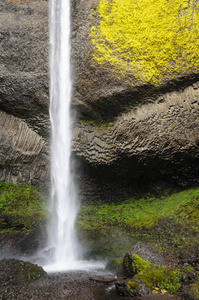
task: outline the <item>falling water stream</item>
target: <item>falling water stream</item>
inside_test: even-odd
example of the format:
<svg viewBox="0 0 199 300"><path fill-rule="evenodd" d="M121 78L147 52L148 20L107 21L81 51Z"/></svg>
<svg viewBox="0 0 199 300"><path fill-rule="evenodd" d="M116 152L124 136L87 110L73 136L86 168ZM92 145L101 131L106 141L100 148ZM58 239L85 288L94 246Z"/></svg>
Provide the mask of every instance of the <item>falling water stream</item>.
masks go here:
<svg viewBox="0 0 199 300"><path fill-rule="evenodd" d="M77 197L75 187L70 169L71 139L71 125L70 112L71 90L72 85L70 71L70 0L50 0L49 7L50 49L50 109L51 131L51 200L49 230L49 246L54 249L54 261L51 269L70 269L76 262L78 258L78 246L74 226L78 208Z"/></svg>
<svg viewBox="0 0 199 300"><path fill-rule="evenodd" d="M71 154L71 123L70 112L71 90L72 85L71 81L70 62L70 0L50 0L49 5L50 51L50 108L51 132L51 197L50 214L48 230L48 246L53 254L51 257L49 265L45 266L45 270L49 271L74 270L98 268L105 265L98 262L94 264L86 261L81 260L80 252L80 247L77 240L75 230L75 222L79 204L78 203L76 190L71 170L70 158Z"/></svg>

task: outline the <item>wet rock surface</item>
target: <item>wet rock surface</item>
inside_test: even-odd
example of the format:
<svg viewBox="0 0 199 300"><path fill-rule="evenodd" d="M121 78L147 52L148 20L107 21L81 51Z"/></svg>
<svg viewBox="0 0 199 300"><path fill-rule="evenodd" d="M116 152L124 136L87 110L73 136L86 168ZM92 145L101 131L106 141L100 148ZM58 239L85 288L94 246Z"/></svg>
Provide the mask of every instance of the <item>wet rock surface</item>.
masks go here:
<svg viewBox="0 0 199 300"><path fill-rule="evenodd" d="M163 264L170 266L174 266L183 270L183 276L181 280L181 286L178 292L173 295L169 294L161 294L161 290L156 289L157 295L149 289L146 284L142 282L137 278L131 278L123 279L118 275L118 281L113 272L102 269L94 269L83 271L71 271L65 272L47 273L39 266L29 262L15 259L4 259L0 261L0 299L32 299L36 300L40 299L95 300L117 300L128 299L155 299L160 300L189 299L193 300L192 293L190 289L192 287L191 282L195 282L198 270L199 257L191 257L186 260L182 259L178 260L173 256L173 260L165 258L150 247L139 241L129 252L135 251L143 257L158 265ZM38 264L39 257L30 259ZM188 267L187 272L185 269ZM184 270L182 267L186 267Z"/></svg>
<svg viewBox="0 0 199 300"><path fill-rule="evenodd" d="M8 234L4 234L0 235L0 256L2 260L2 258L13 257L18 257L22 256L25 258L36 254L40 249L45 247L46 239L46 231L43 226L26 233Z"/></svg>
<svg viewBox="0 0 199 300"><path fill-rule="evenodd" d="M4 260L0 262L1 268L0 295L0 299L41 299L76 299L80 300L91 299L100 299L97 295L96 287L104 286L102 284L89 281L89 276L96 274L97 271L79 271L63 273L58 273L46 274L43 270L42 273L43 277L32 282L27 283L19 280L24 276L24 272L29 265L36 266L29 263L30 262L26 262L10 259L12 260ZM15 267L16 265L20 267L20 272L15 268L11 273L11 267ZM13 278L16 278L15 282L12 282ZM105 299L110 299L105 296L104 300ZM40 270L40 267L35 267Z"/></svg>
<svg viewBox="0 0 199 300"><path fill-rule="evenodd" d="M137 296L142 297L151 294L151 292L149 288L143 283L137 280L133 283L136 284L136 289L133 288L128 286L128 282L124 280L122 281L116 281L116 283L115 285L116 289L119 294L120 295L130 297L135 297Z"/></svg>
<svg viewBox="0 0 199 300"><path fill-rule="evenodd" d="M24 284L23 282L19 282L14 284L12 284L9 274L11 277L10 267L16 260L5 260L0 262L1 266L5 265L1 272L0 299L4 300L11 299L18 299L23 300L28 299L32 299L36 300L41 299L49 299L86 300L120 300L124 299L124 297L119 295L115 290L114 286L107 286L107 284L100 283L89 281L89 277L98 275L99 276L107 276L107 274L99 274L99 270L89 271L78 271L63 273L46 274L41 278L29 283ZM155 295L151 297L147 298L143 297L142 300L149 299L158 299L162 300L173 299L180 299L175 296L165 295ZM18 261L22 265L22 269L26 267L31 263L26 262L22 262ZM126 296L125 299L132 299ZM141 299L136 297L135 299Z"/></svg>
<svg viewBox="0 0 199 300"><path fill-rule="evenodd" d="M46 273L43 269L43 268L33 264L32 263L19 260L15 259L4 259L0 261L0 286L8 286L13 285L11 286L20 285L25 285L32 281L34 281L46 275Z"/></svg>

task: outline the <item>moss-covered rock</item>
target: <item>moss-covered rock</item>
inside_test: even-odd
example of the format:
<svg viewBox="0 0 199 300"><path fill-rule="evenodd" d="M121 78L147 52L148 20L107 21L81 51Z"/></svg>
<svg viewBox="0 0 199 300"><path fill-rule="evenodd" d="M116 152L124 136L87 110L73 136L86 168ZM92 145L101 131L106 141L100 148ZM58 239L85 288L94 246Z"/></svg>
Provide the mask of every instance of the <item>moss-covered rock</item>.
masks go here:
<svg viewBox="0 0 199 300"><path fill-rule="evenodd" d="M4 259L0 261L0 285L24 285L36 280L46 275L47 274L43 269L43 268L37 265L32 264L32 263L14 259Z"/></svg>
<svg viewBox="0 0 199 300"><path fill-rule="evenodd" d="M128 278L133 277L129 280L120 281L116 282L116 289L122 294L126 296L137 296L135 295L143 296L150 293L164 294L167 293L174 293L178 291L180 287L180 280L183 273L179 269L175 269L164 266L158 266L147 261L142 258L136 254L132 254L130 258L128 253L124 258L123 262L123 266L124 272Z"/></svg>
<svg viewBox="0 0 199 300"><path fill-rule="evenodd" d="M127 285L127 289L129 293L130 296L137 296L138 294L138 288L137 290L138 286L137 282L132 281L128 281Z"/></svg>
<svg viewBox="0 0 199 300"><path fill-rule="evenodd" d="M157 267L153 266L150 266L150 267L146 269L146 268L135 276L135 279L139 279L139 280L147 285L151 290L155 292L166 293L166 292L171 293L175 293L180 287L180 280L182 276L182 274L179 269L174 269L168 268L164 266Z"/></svg>
<svg viewBox="0 0 199 300"><path fill-rule="evenodd" d="M140 257L136 254L132 254L127 253L124 257L123 262L123 268L125 273L128 277L132 277L139 273L139 272L143 272L148 269L151 268L151 264L147 261Z"/></svg>
<svg viewBox="0 0 199 300"><path fill-rule="evenodd" d="M131 281L125 281L122 285L120 281L118 286L116 283L116 289L120 288L126 290L123 293L123 295L133 296L137 295L142 296L147 294L151 292L156 293L162 294L167 293L174 293L178 291L180 287L180 280L183 273L179 269L175 269L167 267L163 265L158 266L147 261L142 258L136 254L129 255L129 252L124 258L123 262L123 266L124 272L127 277L132 277Z"/></svg>
<svg viewBox="0 0 199 300"><path fill-rule="evenodd" d="M115 286L117 291L120 295L130 297L128 296L133 297L134 297L138 295L139 295L138 292L138 286L137 282L122 280L118 280L117 282L116 280Z"/></svg>

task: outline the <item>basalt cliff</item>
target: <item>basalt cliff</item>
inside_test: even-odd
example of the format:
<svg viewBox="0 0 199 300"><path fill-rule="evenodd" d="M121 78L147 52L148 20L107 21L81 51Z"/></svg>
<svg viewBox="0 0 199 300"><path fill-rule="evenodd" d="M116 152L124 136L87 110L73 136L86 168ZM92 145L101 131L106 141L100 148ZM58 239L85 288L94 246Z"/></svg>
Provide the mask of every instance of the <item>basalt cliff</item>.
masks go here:
<svg viewBox="0 0 199 300"><path fill-rule="evenodd" d="M159 6L148 0L143 1L141 5L134 1L80 0L71 2L72 17L71 48L73 83L73 97L71 105L71 112L74 117L72 151L72 163L83 200L99 200L112 201L126 199L138 187L153 187L157 189L166 183L175 186L189 186L198 185L199 151L199 34L198 27L199 5L197 1L176 1L170 5L170 1L160 1ZM26 182L43 187L47 186L49 179L49 138L50 126L48 110L49 104L48 86L49 82L48 61L48 1L22 1L18 3L2 0L0 4L2 25L0 35L1 42L0 57L0 116L0 180L10 182Z"/></svg>

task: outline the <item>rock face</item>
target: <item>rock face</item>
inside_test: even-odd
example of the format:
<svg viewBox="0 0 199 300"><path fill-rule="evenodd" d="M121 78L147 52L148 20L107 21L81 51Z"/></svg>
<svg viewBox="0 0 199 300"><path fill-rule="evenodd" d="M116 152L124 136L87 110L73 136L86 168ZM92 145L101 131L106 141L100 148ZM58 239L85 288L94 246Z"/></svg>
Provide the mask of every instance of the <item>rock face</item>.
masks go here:
<svg viewBox="0 0 199 300"><path fill-rule="evenodd" d="M199 143L198 137L199 131L198 125L199 115L198 107L199 101L199 92L198 85L194 84L181 91L176 91L159 96L157 100L153 102L131 110L127 113L123 113L110 128L106 127L97 128L91 125L81 123L76 127L74 145L77 155L82 157L89 164L96 168L101 176L104 171L107 180L112 177L119 181L125 178L128 183L138 180L145 181L160 179L184 185L193 182L197 183L197 178L199 151L198 147Z"/></svg>
<svg viewBox="0 0 199 300"><path fill-rule="evenodd" d="M42 137L34 131L28 127L25 122L18 118L1 111L0 113L1 143L1 163L2 167L0 170L0 180L9 182L7 183L18 182L26 182L37 185L44 186L46 179L48 176L48 149L46 143Z"/></svg>
<svg viewBox="0 0 199 300"><path fill-rule="evenodd" d="M75 154L87 167L87 171L84 175L84 187L88 186L90 193L98 197L111 201L118 199L124 199L130 195L132 186L144 185L148 182L154 183L157 179L183 186L190 184L198 184L199 146L198 134L199 112L198 108L199 100L199 91L198 60L188 55L194 47L198 50L198 43L195 39L195 28L197 21L194 17L190 26L187 26L190 13L199 14L198 4L184 7L180 6L180 2L175 2L173 11L166 9L168 20L164 21L171 26L163 28L159 7L152 9L148 19L146 10L151 7L153 1L147 0L142 3L147 4L137 23L131 19L133 14L128 14L129 6L133 5L137 7L133 1L102 1L81 1L76 8L72 38L75 75L73 105L81 116L81 122L76 123L73 146ZM147 32L151 34L156 26L156 34L147 41L142 38L140 23L147 27ZM187 38L180 42L184 30L188 32L190 38L189 42L185 42ZM86 176L89 172L93 183L88 183ZM160 33L169 28L173 28L170 33ZM179 3L178 14L174 13ZM162 1L162 7L169 4ZM182 62L185 52L188 56ZM181 31L177 30L176 26L181 26ZM182 48L178 47L182 41ZM137 56L140 48L140 57Z"/></svg>
<svg viewBox="0 0 199 300"><path fill-rule="evenodd" d="M0 36L1 40L0 72L0 109L1 118L0 122L1 132L0 163L1 167L0 174L0 180L10 182L26 182L44 187L49 176L48 149L47 140L49 133L48 100L48 47L47 38L48 34L47 23L47 5L46 1L18 3L1 1L1 15L2 24Z"/></svg>
<svg viewBox="0 0 199 300"><path fill-rule="evenodd" d="M126 105L131 106L136 106L141 103L143 104L147 98L153 99L157 98L157 94L165 93L179 88L178 84L187 86L191 83L187 78L197 78L199 62L193 49L198 49L198 34L195 30L198 21L196 17L199 13L198 4L187 4L183 8L180 1L172 2L172 9L165 9L165 5L171 5L171 3L163 0L159 3L161 7L154 8L152 0L146 0L139 4L147 7L143 9L138 8L135 1L128 1L122 2L117 0L113 2L106 0L85 1L81 0L78 5L74 6L74 15L72 40L73 48L73 61L75 72L75 81L74 102L81 112L93 119L101 119L106 120L118 116ZM137 17L130 13L136 10ZM165 20L163 25L161 18ZM190 14L195 15L192 19ZM189 42L185 39L189 37ZM184 16L187 18L185 23ZM147 10L151 10L150 14Z"/></svg>
<svg viewBox="0 0 199 300"><path fill-rule="evenodd" d="M110 6L108 1L89 0L72 1L72 64L74 81L72 107L72 112L76 117L74 124L73 155L75 172L83 200L90 199L112 201L129 198L133 188L139 184L143 185L159 180L181 185L198 184L199 150L199 85L198 62L196 56L198 45L196 26L198 13L198 3L179 8L179 16L175 16L176 8L170 13L168 22L173 22L172 32L173 44L166 44L164 38L160 42L160 60L147 57L147 61L154 63L158 66L155 74L147 63L143 68L133 67L134 58L128 54L133 50L137 58L137 48L124 49L125 39L118 44L117 39L111 40L106 33L102 39L99 38L103 28L102 23L107 17L105 6L109 5L109 9L115 26L119 24L114 14L114 3ZM1 155L1 180L21 182L22 181L44 186L48 180L48 139L49 131L48 102L48 41L47 18L48 7L46 1L25 1L21 3L7 2L3 0L0 5L2 22L1 37L2 42L0 59L1 71L1 96L0 100L2 135L0 151ZM174 24L181 24L182 34L187 30L188 41L183 42L183 49L178 49L181 33L174 35ZM176 44L176 53L168 63L161 64L161 56L174 47L174 40ZM113 50L112 57L121 56L122 66L119 60L112 61L103 53L105 45L108 53ZM130 2L126 0L122 13L126 13ZM140 62L143 58L143 44L140 45ZM192 12L193 15L191 26L187 25ZM111 30L111 23L107 21L107 30ZM130 34L134 35L140 38L139 32ZM150 21L145 20L145 25L149 26ZM114 50L117 44L122 47ZM145 50L149 50L150 42ZM158 42L154 36L154 43ZM122 35L126 36L125 29ZM151 6L150 0L146 0ZM159 25L163 25L158 19ZM126 66L126 71L122 70Z"/></svg>
<svg viewBox="0 0 199 300"><path fill-rule="evenodd" d="M29 259L31 255L33 258L36 252L37 254L41 248L43 250L46 244L46 232L44 229L44 225L42 228L42 226L25 234L21 233L13 235L1 235L0 239L0 243L1 259L6 258L23 256L23 259ZM39 259L44 261L45 258L42 255Z"/></svg>

